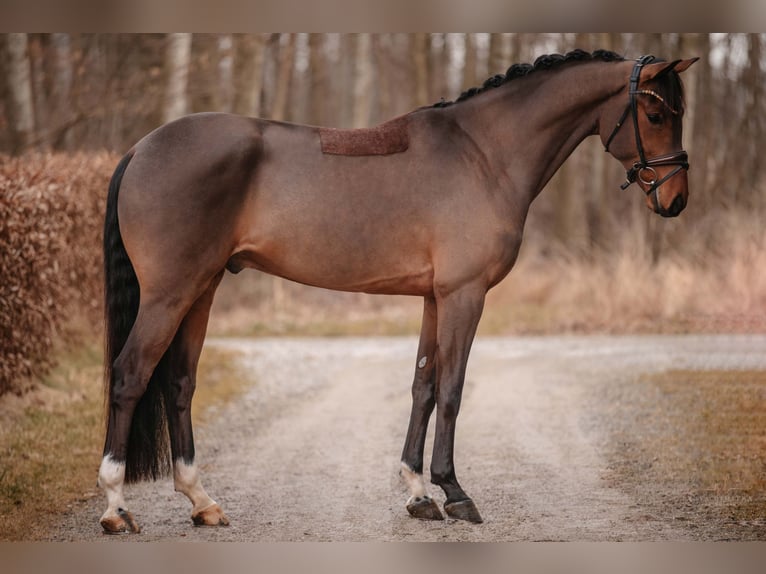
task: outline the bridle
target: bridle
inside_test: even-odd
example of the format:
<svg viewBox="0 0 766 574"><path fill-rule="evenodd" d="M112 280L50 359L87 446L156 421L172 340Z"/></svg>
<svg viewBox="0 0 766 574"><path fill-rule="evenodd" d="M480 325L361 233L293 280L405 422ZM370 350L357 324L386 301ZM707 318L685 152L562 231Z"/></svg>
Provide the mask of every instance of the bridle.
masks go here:
<svg viewBox="0 0 766 574"><path fill-rule="evenodd" d="M661 100L671 112L676 115L680 112L670 107L657 93L650 90L638 90L642 68L656 59L651 55L645 55L638 59L633 68L629 83L629 103L606 142L605 151L609 151L609 146L627 118L629 111L632 115L639 160L626 172L626 181L621 185L621 189L625 189L638 180L650 188L645 191L646 195L652 195L652 200L655 210L659 213L663 210L659 203L658 190L661 185L682 170L689 170L688 155L685 150L678 151L648 159L645 157L639 128L637 95L649 95ZM672 166L678 166L659 180L655 167Z"/></svg>

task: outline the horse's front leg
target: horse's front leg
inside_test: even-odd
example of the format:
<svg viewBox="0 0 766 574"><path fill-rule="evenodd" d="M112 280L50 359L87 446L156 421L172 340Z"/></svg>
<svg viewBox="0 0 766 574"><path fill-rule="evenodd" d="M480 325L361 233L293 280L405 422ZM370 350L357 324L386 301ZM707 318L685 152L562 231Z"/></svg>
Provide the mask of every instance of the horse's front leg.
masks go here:
<svg viewBox="0 0 766 574"><path fill-rule="evenodd" d="M400 473L410 490L410 496L406 505L408 512L416 518L435 520L443 520L443 516L437 505L429 495L423 477L423 454L428 423L435 404L435 396L434 391L436 370L435 366L436 352L436 305L433 297L425 297L420 339L412 388L412 408L407 435L402 455Z"/></svg>
<svg viewBox="0 0 766 574"><path fill-rule="evenodd" d="M456 421L459 410L469 352L483 308L486 291L483 286L471 285L451 292L437 299L437 348L436 371L436 401L437 413L431 470L431 482L441 487L447 496L444 508L449 517L481 524L482 519L475 505L458 483L455 472L453 458Z"/></svg>

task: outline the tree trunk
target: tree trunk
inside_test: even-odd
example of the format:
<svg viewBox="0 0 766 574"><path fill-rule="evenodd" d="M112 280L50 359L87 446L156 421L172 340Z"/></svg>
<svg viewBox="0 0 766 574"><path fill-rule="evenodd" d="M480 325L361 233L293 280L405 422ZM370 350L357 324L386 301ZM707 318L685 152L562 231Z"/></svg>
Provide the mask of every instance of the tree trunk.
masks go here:
<svg viewBox="0 0 766 574"><path fill-rule="evenodd" d="M166 86L164 98L162 122L167 123L188 113L188 103L187 90L191 49L192 34L187 33L168 34L165 56L166 78Z"/></svg>
<svg viewBox="0 0 766 574"><path fill-rule="evenodd" d="M490 36L489 61L489 75L503 74L513 62L509 62L511 49L510 44L510 38L508 34L500 33L492 33Z"/></svg>
<svg viewBox="0 0 766 574"><path fill-rule="evenodd" d="M525 39L525 35L522 33L514 33L511 38L510 47L510 61L508 67L515 63L520 63L524 60L523 53L523 48Z"/></svg>
<svg viewBox="0 0 766 574"><path fill-rule="evenodd" d="M749 93L745 117L748 118L747 126L748 136L744 139L750 143L744 147L745 159L742 172L743 190L747 198L746 202L751 205L762 170L760 160L760 146L763 136L763 88L762 55L762 43L760 34L752 33L747 35L748 45L748 56L749 64L745 73L745 86Z"/></svg>
<svg viewBox="0 0 766 574"><path fill-rule="evenodd" d="M279 54L279 63L273 107L271 113L271 119L278 121L287 120L287 117L290 87L294 68L296 41L296 34L287 34L286 42L281 48Z"/></svg>
<svg viewBox="0 0 766 574"><path fill-rule="evenodd" d="M463 72L462 89L465 90L475 86L477 81L477 52L474 34L464 34L464 59Z"/></svg>
<svg viewBox="0 0 766 574"><path fill-rule="evenodd" d="M316 33L311 33L309 36L309 70L311 81L311 89L309 93L310 104L309 107L309 122L315 125L326 125L329 116L327 107L328 105L328 81L325 49L326 43L326 38L324 34Z"/></svg>
<svg viewBox="0 0 766 574"><path fill-rule="evenodd" d="M368 127L370 118L372 94L371 93L372 78L371 61L371 39L369 33L361 33L356 35L355 69L354 92L355 99L354 106L353 128Z"/></svg>
<svg viewBox="0 0 766 574"><path fill-rule="evenodd" d="M424 33L415 33L412 39L412 59L414 63L415 106L424 106L429 103L428 96L429 75L428 64L429 48L430 44L428 34Z"/></svg>
<svg viewBox="0 0 766 574"><path fill-rule="evenodd" d="M17 154L22 152L32 142L34 135L34 114L30 64L28 50L28 39L26 33L11 33L6 35L8 58L8 67L7 84L11 99L10 112L13 153Z"/></svg>
<svg viewBox="0 0 766 574"><path fill-rule="evenodd" d="M238 114L257 117L261 112L261 94L263 82L263 75L266 38L261 34L235 35L234 42L234 98L233 111Z"/></svg>
<svg viewBox="0 0 766 574"><path fill-rule="evenodd" d="M694 69L695 76L692 81L685 82L686 94L686 109L684 143L694 167L689 173L690 187L699 198L706 194L708 164L707 159L710 153L710 140L712 131L711 118L713 97L712 88L712 76L709 56L711 50L709 33L702 33L697 35L689 54L700 56L700 61L695 64Z"/></svg>
<svg viewBox="0 0 766 574"><path fill-rule="evenodd" d="M443 98L446 99L449 94L448 81L449 52L447 38L447 34L433 34L431 37L431 42L429 58L429 72L430 78L428 100L429 103L437 101Z"/></svg>
<svg viewBox="0 0 766 574"><path fill-rule="evenodd" d="M73 57L71 49L71 39L69 34L61 33L56 33L51 36L52 49L54 54L53 73L52 105L56 111L55 120L56 131L53 136L52 145L57 149L71 149L73 144L72 127L76 119L73 114L72 97Z"/></svg>
<svg viewBox="0 0 766 574"><path fill-rule="evenodd" d="M392 110L391 75L391 67L389 59L389 55L386 49L387 41L391 35L375 34L373 37L373 52L377 71L378 81L378 105L377 110L376 123L389 119L393 114Z"/></svg>

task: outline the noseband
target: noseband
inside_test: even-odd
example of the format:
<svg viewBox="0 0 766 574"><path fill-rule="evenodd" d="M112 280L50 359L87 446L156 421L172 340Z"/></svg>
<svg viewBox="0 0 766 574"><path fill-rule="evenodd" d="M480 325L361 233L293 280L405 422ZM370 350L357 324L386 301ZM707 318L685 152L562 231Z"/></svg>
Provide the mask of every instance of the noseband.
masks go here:
<svg viewBox="0 0 766 574"><path fill-rule="evenodd" d="M663 183L681 171L689 168L687 151L683 150L647 159L644 152L639 128L637 94L650 95L662 101L674 114L678 114L678 110L673 110L659 95L650 90L638 90L642 68L655 60L655 56L647 55L637 60L632 71L629 83L629 103L605 144L605 151L609 151L609 146L626 119L629 111L632 115L639 159L626 173L626 181L621 185L621 189L625 189L638 180L649 188L645 193L652 196L652 201L656 211L661 213L662 209L659 202L658 189ZM659 181L655 168L673 165L678 166Z"/></svg>

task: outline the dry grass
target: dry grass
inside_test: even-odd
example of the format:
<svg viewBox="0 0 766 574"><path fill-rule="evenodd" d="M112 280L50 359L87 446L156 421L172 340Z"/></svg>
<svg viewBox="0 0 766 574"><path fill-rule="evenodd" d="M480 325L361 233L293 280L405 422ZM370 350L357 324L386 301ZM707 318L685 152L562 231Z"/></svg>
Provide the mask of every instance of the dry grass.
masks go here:
<svg viewBox="0 0 766 574"><path fill-rule="evenodd" d="M58 364L35 390L21 397L7 395L0 399L0 527L0 540L32 540L44 538L49 528L57 523L56 515L66 511L79 501L101 494L95 484L101 457L103 430L102 354L96 346L84 347L61 358ZM231 351L206 348L200 362L199 375L201 383L195 397L192 414L197 424L205 424L209 410L235 399L252 380L245 377Z"/></svg>
<svg viewBox="0 0 766 574"><path fill-rule="evenodd" d="M705 526L718 536L726 536L727 529L744 526L755 527L755 534L766 534L766 449L766 371L700 371L675 370L644 377L625 385L617 385L606 391L611 409L606 422L615 429L609 447L610 475L621 488L627 488L640 503L659 515L671 512L674 520L705 520Z"/></svg>
<svg viewBox="0 0 766 574"><path fill-rule="evenodd" d="M0 539L10 540L39 539L48 527L56 522L55 515L66 510L68 505L94 494L96 475L101 453L102 427L101 354L95 347L85 347L63 359L37 390L19 399L13 396L4 396L1 404L4 422L0 430Z"/></svg>
<svg viewBox="0 0 766 574"><path fill-rule="evenodd" d="M676 430L661 438L659 469L672 476L691 472L700 490L723 494L733 491L754 493L766 492L766 380L765 371L692 371L678 370L646 378L643 383L656 385L663 405L667 405L667 414Z"/></svg>
<svg viewBox="0 0 766 574"><path fill-rule="evenodd" d="M651 246L637 229L629 227L612 248L577 254L562 248L550 250L545 257L534 251L525 253L511 274L489 296L486 316L491 316L484 332L501 333L600 332L610 333L665 332L765 332L766 328L766 231L759 215L740 212L721 213L711 233L716 233L714 240L698 234L687 238L683 244L666 246L660 257L652 257Z"/></svg>

